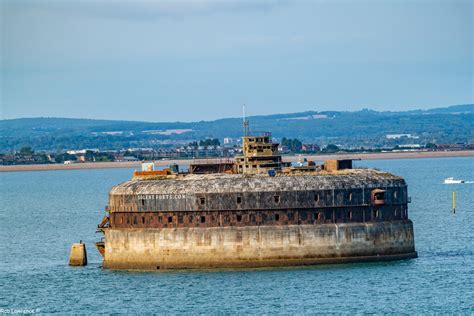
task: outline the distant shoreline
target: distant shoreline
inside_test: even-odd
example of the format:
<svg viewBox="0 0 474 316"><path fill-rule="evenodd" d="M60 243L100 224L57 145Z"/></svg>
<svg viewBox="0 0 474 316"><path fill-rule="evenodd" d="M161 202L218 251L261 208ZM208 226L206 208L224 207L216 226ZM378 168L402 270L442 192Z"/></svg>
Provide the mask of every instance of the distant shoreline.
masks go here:
<svg viewBox="0 0 474 316"><path fill-rule="evenodd" d="M349 153L337 154L315 155L300 155L310 160L319 161L329 159L383 160L386 159L403 159L426 158L438 158L461 157L474 157L474 150L469 150L465 151L454 151L414 152L402 152L380 153ZM0 172L12 172L35 171L66 170L93 169L126 168L140 168L142 162L95 162L93 163L59 164L44 164L20 165L0 166ZM188 165L194 160L190 159L178 159L174 160L171 159L167 160L159 160L155 161L155 166L166 166L172 163L180 165ZM299 155L293 155L291 156L283 156L283 161L298 161ZM208 158L207 161L219 160L221 158Z"/></svg>

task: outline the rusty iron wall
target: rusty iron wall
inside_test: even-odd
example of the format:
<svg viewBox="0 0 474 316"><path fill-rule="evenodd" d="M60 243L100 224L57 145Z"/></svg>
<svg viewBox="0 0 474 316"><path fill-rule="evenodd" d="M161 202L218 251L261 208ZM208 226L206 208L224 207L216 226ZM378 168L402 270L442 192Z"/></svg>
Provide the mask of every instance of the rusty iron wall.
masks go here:
<svg viewBox="0 0 474 316"><path fill-rule="evenodd" d="M263 211L255 210L221 211L164 212L119 212L111 213L110 218L110 228L168 228L191 227L211 227L277 225L296 225L342 223L354 223L391 221L404 220L408 218L408 214L406 205L387 205L379 207L356 207L299 209L275 210L267 210Z"/></svg>
<svg viewBox="0 0 474 316"><path fill-rule="evenodd" d="M211 193L178 194L145 194L109 195L109 209L110 213L119 212L170 212L185 211L189 212L198 211L244 210L293 209L369 206L371 202L371 192L373 188L363 188L354 188L323 190L291 191L253 192ZM405 184L400 186L382 187L377 187L385 191L385 205L406 205L408 201L407 188Z"/></svg>

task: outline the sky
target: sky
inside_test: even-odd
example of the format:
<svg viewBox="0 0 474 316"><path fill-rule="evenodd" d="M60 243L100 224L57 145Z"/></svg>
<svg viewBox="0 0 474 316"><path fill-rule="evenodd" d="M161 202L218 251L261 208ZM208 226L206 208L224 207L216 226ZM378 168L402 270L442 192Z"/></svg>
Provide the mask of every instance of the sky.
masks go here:
<svg viewBox="0 0 474 316"><path fill-rule="evenodd" d="M474 1L467 0L371 1L291 1L279 0L257 1L221 1L199 0L178 1L0 0L0 115L2 119L26 117L64 117L156 121L197 121L240 116L244 103L248 115L330 110L349 111L365 108L391 111L429 108L474 102L473 76L474 72L473 27Z"/></svg>

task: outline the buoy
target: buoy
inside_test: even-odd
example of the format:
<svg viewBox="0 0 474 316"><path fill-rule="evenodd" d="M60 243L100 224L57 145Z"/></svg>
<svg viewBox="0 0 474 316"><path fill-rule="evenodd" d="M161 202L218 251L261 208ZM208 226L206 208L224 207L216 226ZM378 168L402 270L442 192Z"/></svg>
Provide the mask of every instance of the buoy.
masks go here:
<svg viewBox="0 0 474 316"><path fill-rule="evenodd" d="M455 215L456 211L456 193L454 190L452 193L452 204L453 212Z"/></svg>
<svg viewBox="0 0 474 316"><path fill-rule="evenodd" d="M69 263L70 266L86 266L87 264L87 256L85 244L84 245L81 239L80 243L75 243L72 245L70 254Z"/></svg>

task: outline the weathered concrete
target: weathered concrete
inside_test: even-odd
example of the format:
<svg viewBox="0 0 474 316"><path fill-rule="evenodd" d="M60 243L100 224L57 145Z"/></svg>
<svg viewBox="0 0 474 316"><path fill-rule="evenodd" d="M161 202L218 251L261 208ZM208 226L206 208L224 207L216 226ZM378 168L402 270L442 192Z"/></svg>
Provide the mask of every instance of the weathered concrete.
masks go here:
<svg viewBox="0 0 474 316"><path fill-rule="evenodd" d="M192 174L172 176L168 179L148 180L130 180L115 186L110 190L110 195L164 194L216 193L245 192L285 191L323 190L331 190L335 189L368 187L405 185L403 178L389 173L371 169L349 169L335 172L319 172L295 174L278 174L274 177L270 177L266 174L256 174L252 175L242 174L225 174L221 173L209 174Z"/></svg>
<svg viewBox="0 0 474 316"><path fill-rule="evenodd" d="M325 263L394 260L417 257L414 246L413 226L410 220L385 222L271 226L222 227L202 228L125 229L106 229L105 234L105 253L103 265L106 268L131 269L144 269L148 270L182 268L247 267L298 265L307 265Z"/></svg>
<svg viewBox="0 0 474 316"><path fill-rule="evenodd" d="M81 243L76 243L72 245L70 254L69 265L72 266L83 266L87 265L87 254L85 244Z"/></svg>

